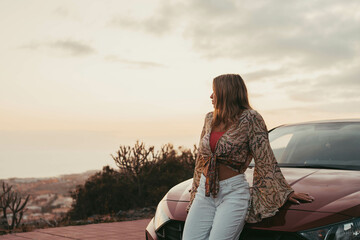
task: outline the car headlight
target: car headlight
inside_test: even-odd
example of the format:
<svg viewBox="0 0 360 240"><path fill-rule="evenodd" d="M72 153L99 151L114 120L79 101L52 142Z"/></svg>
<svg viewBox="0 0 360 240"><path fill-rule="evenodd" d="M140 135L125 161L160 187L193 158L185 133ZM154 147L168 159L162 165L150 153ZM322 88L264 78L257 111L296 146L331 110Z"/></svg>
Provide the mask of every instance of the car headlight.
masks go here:
<svg viewBox="0 0 360 240"><path fill-rule="evenodd" d="M359 240L360 238L360 218L357 218L353 219L338 223L329 225L322 227L314 229L299 232L301 235L307 239L312 240L348 240Z"/></svg>
<svg viewBox="0 0 360 240"><path fill-rule="evenodd" d="M159 203L157 207L156 212L154 218L154 224L155 230L157 230L165 223L170 220L170 219L165 210L167 207L166 201L164 200L166 196L159 202Z"/></svg>

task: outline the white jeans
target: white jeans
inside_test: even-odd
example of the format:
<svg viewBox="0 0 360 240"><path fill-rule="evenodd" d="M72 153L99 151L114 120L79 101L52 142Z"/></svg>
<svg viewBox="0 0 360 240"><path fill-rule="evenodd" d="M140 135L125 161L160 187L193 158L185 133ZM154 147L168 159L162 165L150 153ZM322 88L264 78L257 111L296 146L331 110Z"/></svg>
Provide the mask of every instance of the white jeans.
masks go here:
<svg viewBox="0 0 360 240"><path fill-rule="evenodd" d="M220 181L219 193L215 199L211 194L209 198L205 196L205 177L202 173L199 185L191 207L187 216L185 223L183 235L183 240L203 240L207 239L212 240L231 240L238 239L245 224L245 219L249 205L250 197L249 184L246 179L245 174L240 174L224 180Z"/></svg>

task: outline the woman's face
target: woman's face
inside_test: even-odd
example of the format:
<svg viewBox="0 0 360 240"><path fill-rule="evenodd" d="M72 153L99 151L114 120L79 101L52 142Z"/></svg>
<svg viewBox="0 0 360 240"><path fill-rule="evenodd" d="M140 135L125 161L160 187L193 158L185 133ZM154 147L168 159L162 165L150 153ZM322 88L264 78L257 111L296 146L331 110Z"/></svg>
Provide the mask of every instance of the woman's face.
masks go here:
<svg viewBox="0 0 360 240"><path fill-rule="evenodd" d="M213 92L210 96L211 100L212 98L212 103L215 108L216 101L216 97L214 93L214 89L213 87Z"/></svg>

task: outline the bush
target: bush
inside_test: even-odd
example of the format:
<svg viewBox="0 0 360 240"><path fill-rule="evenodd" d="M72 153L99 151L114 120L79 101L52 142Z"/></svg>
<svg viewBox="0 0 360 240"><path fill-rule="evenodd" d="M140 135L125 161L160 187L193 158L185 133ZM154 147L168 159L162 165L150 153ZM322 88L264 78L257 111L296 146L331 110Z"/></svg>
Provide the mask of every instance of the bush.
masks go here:
<svg viewBox="0 0 360 240"><path fill-rule="evenodd" d="M190 178L193 176L194 166L197 150L194 144L194 150L186 149L179 147L180 153L174 149L173 144L166 144L156 154L153 147L146 148L144 144L137 141L134 147L124 146L120 146L116 156L111 155L119 168L118 172L107 165L99 172L89 178L84 185L77 186L76 190L71 193L72 198L75 200L67 216L72 220L84 219L95 214L114 214L121 210L125 210L153 206L157 204L169 189L178 183Z"/></svg>

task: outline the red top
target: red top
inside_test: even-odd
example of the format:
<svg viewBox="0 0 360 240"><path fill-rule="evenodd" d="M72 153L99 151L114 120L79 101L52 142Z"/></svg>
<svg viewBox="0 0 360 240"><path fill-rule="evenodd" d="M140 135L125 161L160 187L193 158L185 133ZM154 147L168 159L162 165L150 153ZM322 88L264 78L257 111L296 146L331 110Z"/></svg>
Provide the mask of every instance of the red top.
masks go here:
<svg viewBox="0 0 360 240"><path fill-rule="evenodd" d="M215 131L211 132L210 137L210 146L213 153L215 151L215 147L217 142L221 136L225 133L225 131L223 132L213 132Z"/></svg>

